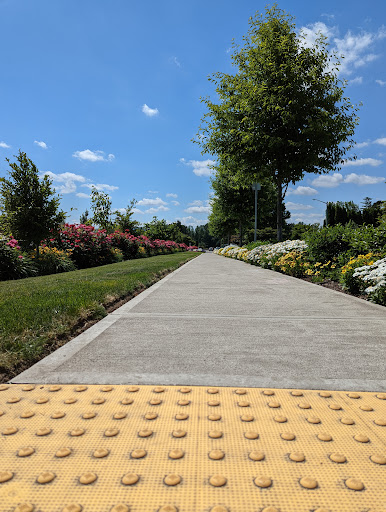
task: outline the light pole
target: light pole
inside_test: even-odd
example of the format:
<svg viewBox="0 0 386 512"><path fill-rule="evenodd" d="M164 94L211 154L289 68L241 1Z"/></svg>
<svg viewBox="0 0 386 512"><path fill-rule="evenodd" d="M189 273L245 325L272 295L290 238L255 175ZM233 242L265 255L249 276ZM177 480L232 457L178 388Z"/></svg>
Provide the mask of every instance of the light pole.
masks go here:
<svg viewBox="0 0 386 512"><path fill-rule="evenodd" d="M314 198L311 200L315 200L323 203L327 205L329 203L324 201ZM328 226L327 211L326 209L326 227Z"/></svg>
<svg viewBox="0 0 386 512"><path fill-rule="evenodd" d="M261 190L261 186L260 183L256 182L252 185L252 190L256 191L255 192L255 217L254 236L254 242L256 242L257 222L257 205L258 191Z"/></svg>

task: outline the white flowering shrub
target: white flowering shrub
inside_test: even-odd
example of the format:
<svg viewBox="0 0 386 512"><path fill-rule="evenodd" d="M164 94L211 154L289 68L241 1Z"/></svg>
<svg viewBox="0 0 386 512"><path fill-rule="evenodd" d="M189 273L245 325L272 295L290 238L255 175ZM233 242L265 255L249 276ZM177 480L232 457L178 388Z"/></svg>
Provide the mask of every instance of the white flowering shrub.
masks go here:
<svg viewBox="0 0 386 512"><path fill-rule="evenodd" d="M295 251L300 253L307 249L307 245L304 241L300 240L289 240L281 242L267 246L262 246L266 248L261 254L259 258L259 264L265 268L271 268L274 263L282 256L291 252Z"/></svg>
<svg viewBox="0 0 386 512"><path fill-rule="evenodd" d="M261 245L254 248L250 251L248 252L247 259L250 263L253 263L259 265L261 256L267 252L272 248L274 244L267 244L265 245Z"/></svg>
<svg viewBox="0 0 386 512"><path fill-rule="evenodd" d="M312 276L323 279L327 276L330 280L333 272L338 272L346 288L353 293L365 293L372 302L386 306L386 257L373 262L374 255L370 253L351 258L347 264L341 269L337 267L338 263L334 260L322 262L309 260L308 245L304 240L287 240L287 241L271 244L259 245L250 250L232 244L213 252L224 256L245 261L252 264L278 271L297 277ZM354 263L358 262L363 265L365 261L369 264L355 268ZM383 256L384 252L376 256L377 257ZM332 280L338 281L333 275Z"/></svg>
<svg viewBox="0 0 386 512"><path fill-rule="evenodd" d="M367 294L368 294L371 301L379 304L386 305L386 258L375 261L372 265L361 266L356 269L353 275L353 279L357 281L361 289Z"/></svg>
<svg viewBox="0 0 386 512"><path fill-rule="evenodd" d="M275 261L281 256L293 251L302 252L307 248L307 244L301 240L287 240L287 241L271 244L260 245L249 251L247 248L234 245L229 245L221 249L213 251L217 254L225 256L270 268Z"/></svg>

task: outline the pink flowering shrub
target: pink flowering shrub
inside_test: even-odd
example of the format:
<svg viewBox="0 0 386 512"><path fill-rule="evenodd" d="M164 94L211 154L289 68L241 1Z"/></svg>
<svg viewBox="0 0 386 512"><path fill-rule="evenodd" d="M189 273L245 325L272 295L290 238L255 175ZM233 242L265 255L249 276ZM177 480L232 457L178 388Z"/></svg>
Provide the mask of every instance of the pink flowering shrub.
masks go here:
<svg viewBox="0 0 386 512"><path fill-rule="evenodd" d="M117 231L109 235L111 242L112 246L116 248L121 250L124 260L133 259L138 257L140 244L138 238L132 235L126 230L125 232L121 232Z"/></svg>
<svg viewBox="0 0 386 512"><path fill-rule="evenodd" d="M117 231L107 234L106 230L97 230L92 226L77 224L65 224L61 230L50 238L42 242L43 246L54 247L61 250L69 251L72 260L78 268L84 268L97 266L112 263L117 261L117 252L113 249L119 249L125 260L146 256L170 253L187 249L186 244L178 244L174 241L156 240L151 240L143 235L137 237L131 234L127 231L123 232Z"/></svg>
<svg viewBox="0 0 386 512"><path fill-rule="evenodd" d="M112 263L116 261L111 236L107 234L106 230L95 230L94 226L71 224L65 224L63 228L56 233L52 233L52 237L42 242L42 246L52 247L69 252L70 256L72 260L78 268L87 268Z"/></svg>
<svg viewBox="0 0 386 512"><path fill-rule="evenodd" d="M185 243L180 244L169 240L151 240L143 235L136 237L127 231L123 232L117 231L109 234L104 230L97 230L92 226L80 224L65 224L62 229L57 232L52 232L51 237L41 242L39 256L35 252L31 253L32 258L22 254L17 240L13 239L0 238L0 280L11 279L17 279L34 275L60 272L83 268L93 267L130 259L161 254L166 254L190 249Z"/></svg>
<svg viewBox="0 0 386 512"><path fill-rule="evenodd" d="M9 239L9 240L5 237L0 236L0 281L7 280L19 279L36 275L37 273L37 269L29 257L22 254L18 241L13 238Z"/></svg>

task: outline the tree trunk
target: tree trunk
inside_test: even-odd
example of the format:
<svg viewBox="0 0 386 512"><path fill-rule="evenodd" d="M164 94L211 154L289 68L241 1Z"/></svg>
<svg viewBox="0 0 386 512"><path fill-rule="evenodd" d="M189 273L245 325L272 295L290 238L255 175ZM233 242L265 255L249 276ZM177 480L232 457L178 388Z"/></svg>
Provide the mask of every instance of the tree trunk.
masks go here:
<svg viewBox="0 0 386 512"><path fill-rule="evenodd" d="M281 181L278 181L277 184L277 238L278 242L282 242L282 223L283 219L282 212L282 185Z"/></svg>
<svg viewBox="0 0 386 512"><path fill-rule="evenodd" d="M239 244L241 248L242 245L242 241L243 231L242 226L242 222L240 219L239 226Z"/></svg>

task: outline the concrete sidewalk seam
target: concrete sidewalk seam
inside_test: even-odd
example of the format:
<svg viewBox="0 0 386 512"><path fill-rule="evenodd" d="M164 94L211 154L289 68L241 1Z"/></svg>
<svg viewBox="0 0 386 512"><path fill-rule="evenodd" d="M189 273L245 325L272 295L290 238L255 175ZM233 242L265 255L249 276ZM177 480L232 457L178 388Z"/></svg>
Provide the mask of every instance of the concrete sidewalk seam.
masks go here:
<svg viewBox="0 0 386 512"><path fill-rule="evenodd" d="M376 317L369 317L366 319L360 318L359 320L357 316L349 317L327 317L305 316L298 316L294 315L288 316L268 316L246 315L237 315L193 314L156 313L131 312L127 313L121 313L120 316L125 318L126 314L128 318L153 318L186 318L221 319L230 319L239 318L257 320L324 320L322 321L354 320L364 322L364 321L373 322L379 319Z"/></svg>
<svg viewBox="0 0 386 512"><path fill-rule="evenodd" d="M230 375L208 374L179 374L139 373L114 373L110 371L96 373L94 372L82 372L81 383L78 376L79 372L59 372L52 372L42 377L36 376L34 380L29 379L27 383L56 384L75 384L92 385L96 384L105 385L119 385L123 382L128 385L132 384L139 385L150 385L156 383L160 385L199 386L205 386L228 387L228 386L258 388L262 387L279 389L336 389L361 392L386 392L386 380L374 380L368 379L365 383L360 379L333 379L316 377L310 381L308 377L289 378L277 377L277 378L264 375ZM20 377L12 383L21 384L25 383Z"/></svg>

